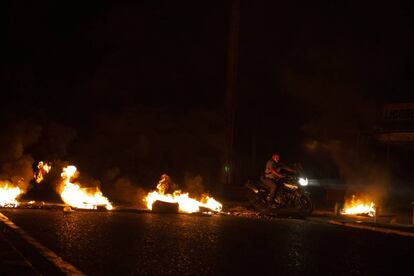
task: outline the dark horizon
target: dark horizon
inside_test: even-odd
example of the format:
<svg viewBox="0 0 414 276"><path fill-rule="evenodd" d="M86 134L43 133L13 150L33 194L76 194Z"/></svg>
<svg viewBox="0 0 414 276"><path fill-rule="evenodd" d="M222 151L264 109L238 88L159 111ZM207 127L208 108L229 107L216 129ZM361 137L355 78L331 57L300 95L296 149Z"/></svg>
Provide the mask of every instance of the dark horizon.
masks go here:
<svg viewBox="0 0 414 276"><path fill-rule="evenodd" d="M7 1L6 6L5 42L2 54L1 87L5 100L0 102L2 128L5 152L1 162L17 163L25 155L31 156L35 162L46 159L73 162L81 172L102 180L103 187L111 187L117 178L129 178L134 185L152 188L162 173L170 174L179 182L184 182L184 177L200 175L208 189L217 190L223 185L226 144L226 101L228 42L232 1L211 1L207 3L158 1L120 2L101 1L58 4L52 1ZM279 151L286 163L301 162L310 177L345 177L343 168L356 161L365 162L364 167L383 167L386 147L366 137L362 146L357 142L360 131L371 131L380 121L381 105L395 102L413 102L413 46L414 5L399 1L329 3L324 1L303 4L297 1L282 4L264 1L241 1L234 144L235 184L239 186L248 178L258 177L272 151ZM390 154L395 163L389 173L402 178L412 177L407 155L398 147ZM115 178L105 183L105 174L117 170ZM320 145L321 151L315 151L315 145Z"/></svg>

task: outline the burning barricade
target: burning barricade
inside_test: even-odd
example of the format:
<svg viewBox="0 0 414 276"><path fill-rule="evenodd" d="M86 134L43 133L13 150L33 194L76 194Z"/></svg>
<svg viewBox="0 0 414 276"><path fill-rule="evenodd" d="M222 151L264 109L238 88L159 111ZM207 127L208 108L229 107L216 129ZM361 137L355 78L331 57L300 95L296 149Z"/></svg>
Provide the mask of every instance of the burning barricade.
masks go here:
<svg viewBox="0 0 414 276"><path fill-rule="evenodd" d="M371 217L375 217L376 211L375 203L372 201L362 197L357 197L356 195L352 195L350 199L345 201L344 206L341 212L341 214L346 215L366 215Z"/></svg>
<svg viewBox="0 0 414 276"><path fill-rule="evenodd" d="M8 181L0 181L0 207L16 207L19 205L18 198L24 192L19 187L14 185Z"/></svg>
<svg viewBox="0 0 414 276"><path fill-rule="evenodd" d="M113 208L112 204L109 202L108 198L104 196L98 187L82 187L81 184L71 182L73 178L77 175L77 170L75 166L68 166L64 168L62 174L61 172L62 181L58 188L58 192L65 203L72 207L82 209L95 209L104 208L107 210L112 210Z"/></svg>
<svg viewBox="0 0 414 276"><path fill-rule="evenodd" d="M35 171L34 178L37 183L38 183L42 182L44 179L44 175L48 174L52 168L50 163L48 162L46 162L40 161L37 166L38 169L36 173Z"/></svg>
<svg viewBox="0 0 414 276"><path fill-rule="evenodd" d="M25 173L17 172L9 173L5 175L7 175L7 180L0 180L0 207L16 208L22 204L19 200L22 195L26 193L29 188L30 179ZM43 180L43 176L49 172L51 168L50 163L40 161L37 167L38 171L33 175L34 179L39 183ZM24 204L28 203L23 203Z"/></svg>
<svg viewBox="0 0 414 276"><path fill-rule="evenodd" d="M200 212L203 210L207 210L211 212L221 212L222 208L222 204L213 198L207 195L203 195L199 201L189 196L189 193L182 193L181 190L176 189L178 187L172 183L168 175L163 174L160 180L157 185L157 191L149 192L145 199L146 205L149 210L157 210L163 212L172 212L193 213Z"/></svg>
<svg viewBox="0 0 414 276"><path fill-rule="evenodd" d="M7 207L16 208L22 204L17 200L27 191L27 185L22 185L24 178L20 177L11 177L16 181L0 180L0 207ZM34 173L34 179L38 184L43 180L43 176L49 172L52 166L47 162L40 161L37 167L38 169L36 173ZM23 203L23 205L27 205L31 202L27 203ZM20 188L24 186L26 188Z"/></svg>

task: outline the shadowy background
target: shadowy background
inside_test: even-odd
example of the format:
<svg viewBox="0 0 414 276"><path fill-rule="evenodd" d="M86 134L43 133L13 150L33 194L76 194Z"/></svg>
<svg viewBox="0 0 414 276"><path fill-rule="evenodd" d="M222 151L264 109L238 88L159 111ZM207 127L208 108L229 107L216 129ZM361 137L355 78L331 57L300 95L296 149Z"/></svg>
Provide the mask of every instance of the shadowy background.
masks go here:
<svg viewBox="0 0 414 276"><path fill-rule="evenodd" d="M41 160L64 161L76 165L81 173L100 180L101 188L122 198L128 187L153 188L162 173L170 174L179 184L194 179L209 191L220 191L225 183L226 123L226 72L231 11L231 1L74 1L67 2L45 1L6 1L1 4L4 16L0 82L3 98L0 102L2 138L8 140L5 145L20 144L19 154L13 156L15 163L23 157L33 164ZM381 107L384 103L413 101L413 37L414 5L401 1L315 1L308 3L297 1L278 3L271 1L241 1L237 83L235 103L233 186L241 186L247 178L257 178L274 151L280 152L282 161L289 163L301 162L310 178L342 178L344 182L388 186L392 178L411 179L413 170L410 160L409 147L397 148L387 155L387 148L368 135L381 121ZM25 141L21 136L22 128L34 138ZM2 154L3 163L10 162L9 155Z"/></svg>

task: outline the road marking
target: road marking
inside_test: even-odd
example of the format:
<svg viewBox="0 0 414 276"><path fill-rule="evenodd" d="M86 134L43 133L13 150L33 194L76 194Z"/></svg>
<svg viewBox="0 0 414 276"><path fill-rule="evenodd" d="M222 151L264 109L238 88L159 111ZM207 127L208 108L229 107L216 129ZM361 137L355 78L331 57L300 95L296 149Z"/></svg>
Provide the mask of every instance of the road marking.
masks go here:
<svg viewBox="0 0 414 276"><path fill-rule="evenodd" d="M0 213L0 219L4 224L12 229L21 236L24 240L37 249L42 255L59 269L66 275L86 275L69 263L65 261L55 253L38 242L22 229L5 216L4 214Z"/></svg>
<svg viewBox="0 0 414 276"><path fill-rule="evenodd" d="M384 227L369 226L358 223L352 222L344 222L333 220L326 220L314 218L311 218L312 221L326 223L343 226L354 228L369 230L383 233L388 234L395 234L410 237L414 237L414 232L409 232L395 229L383 228Z"/></svg>
<svg viewBox="0 0 414 276"><path fill-rule="evenodd" d="M14 245L8 239L2 235L2 240L10 246L11 250L17 254L22 260L23 264L28 267L35 273L39 275L41 275L41 274L30 262Z"/></svg>

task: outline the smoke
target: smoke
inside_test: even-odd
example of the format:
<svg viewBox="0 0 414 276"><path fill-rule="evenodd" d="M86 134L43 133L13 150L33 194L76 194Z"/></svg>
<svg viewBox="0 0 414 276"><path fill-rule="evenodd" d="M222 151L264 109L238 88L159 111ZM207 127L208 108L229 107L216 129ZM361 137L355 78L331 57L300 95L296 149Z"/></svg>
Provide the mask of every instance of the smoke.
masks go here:
<svg viewBox="0 0 414 276"><path fill-rule="evenodd" d="M45 125L43 129L41 138L32 149L34 155L41 159L52 160L61 160L67 157L69 145L73 142L76 137L76 130L72 128L55 122L52 122Z"/></svg>
<svg viewBox="0 0 414 276"><path fill-rule="evenodd" d="M105 113L98 114L91 120L88 135L76 143L72 153L83 167L97 175L112 167L122 168L122 174L131 178L133 182L142 184L147 188L153 188L154 183L161 174L165 172L174 176L181 181L186 170L198 172L202 175L213 179L217 179L221 170L221 166L217 159L223 156L223 123L218 113L212 110L200 110L196 111L191 108L175 112L166 108L136 107L125 109L118 113L109 114ZM102 158L103 154L112 158Z"/></svg>
<svg viewBox="0 0 414 276"><path fill-rule="evenodd" d="M105 171L102 178L106 188L105 192L106 191L111 201L120 205L138 208L141 209L145 208L144 197L145 199L146 194L145 190L138 186L131 180L127 177L121 175L121 170L117 167L113 167Z"/></svg>
<svg viewBox="0 0 414 276"><path fill-rule="evenodd" d="M322 145L323 148L328 151L337 166L341 180L343 179L347 187L347 193L346 197L350 197L355 194L361 197L366 196L378 203L386 201L389 192L391 181L391 172L384 159L378 158L368 149L362 149L358 152L348 145L345 144L338 141L331 141Z"/></svg>
<svg viewBox="0 0 414 276"><path fill-rule="evenodd" d="M379 120L380 100L378 96L378 80L387 75L387 66L371 66L382 61L374 57L366 55L365 49L357 50L354 45L349 44L337 45L325 45L316 40L314 47L307 45L305 50L299 46L291 51L289 57L280 66L282 92L289 97L297 101L299 106L304 110L303 120L300 125L302 133L309 138L314 139L315 142L307 144L307 149L312 155L311 167L319 167L319 177L331 178L339 176L347 186L350 194L358 192L367 194L377 201L385 200L391 180L391 171L380 156L373 143L364 146L358 145L358 138L361 132L368 132L373 129ZM366 63L360 60L372 61Z"/></svg>
<svg viewBox="0 0 414 276"><path fill-rule="evenodd" d="M56 123L49 123L41 124L33 119L23 118L18 119L16 116L4 117L1 122L0 153L0 181L3 181L13 186L18 186L23 192L22 198L41 200L47 199L52 201L59 200L53 192L56 188L56 184L60 179L60 172L58 167L63 165L61 161L56 161L62 156L66 155L68 146L75 136L74 130ZM37 163L40 161L52 161L52 170L41 183L35 183L34 178Z"/></svg>
<svg viewBox="0 0 414 276"><path fill-rule="evenodd" d="M111 201L120 205L138 208L139 209L146 209L146 205L144 200L148 193L148 190L142 188L129 178L122 176L120 168L115 167L110 169L109 169L104 173L103 182L107 188L106 191ZM180 186L170 178L167 193L172 193L176 190L182 190L182 192L189 193L190 197L197 198L206 193L203 183L203 179L200 175L196 175L186 172L184 178L184 185ZM151 190L156 190L156 184L154 184Z"/></svg>
<svg viewBox="0 0 414 276"><path fill-rule="evenodd" d="M61 174L63 170L63 168L69 165L74 165L72 164L71 164L67 161L58 160L54 160L51 164L51 168L50 172L46 175L44 177L44 181L38 184L37 186L47 190L47 193L51 193L52 190L56 191L56 195L60 194L62 187L62 183L63 185ZM75 174L75 178L79 176L79 171Z"/></svg>
<svg viewBox="0 0 414 276"><path fill-rule="evenodd" d="M125 205L132 207L135 207L141 209L145 207L144 199L147 193L141 188L137 186L129 179L120 177L115 182L108 190L111 200L118 203L118 204Z"/></svg>
<svg viewBox="0 0 414 276"><path fill-rule="evenodd" d="M41 133L41 127L30 120L24 120L5 126L2 130L3 135L0 138L0 180L8 181L19 187L25 192L27 191L30 182L33 178L33 171L32 164L35 162L32 156L26 153L25 149L36 142L39 138Z"/></svg>
<svg viewBox="0 0 414 276"><path fill-rule="evenodd" d="M186 188L185 192L188 192L189 194L197 197L205 193L205 188L203 184L203 180L202 176L198 175L193 176L192 174L187 172L184 177L184 183Z"/></svg>

